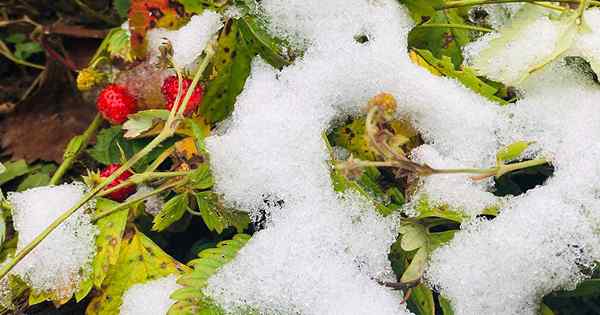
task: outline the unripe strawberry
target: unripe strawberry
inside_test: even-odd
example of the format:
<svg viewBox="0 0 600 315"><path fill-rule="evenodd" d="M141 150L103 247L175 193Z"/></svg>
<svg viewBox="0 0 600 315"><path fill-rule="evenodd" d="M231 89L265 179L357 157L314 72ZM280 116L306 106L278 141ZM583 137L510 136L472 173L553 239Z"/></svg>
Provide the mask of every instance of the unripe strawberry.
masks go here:
<svg viewBox="0 0 600 315"><path fill-rule="evenodd" d="M177 96L178 90L178 77L175 75L171 75L164 80L162 86L161 91L167 101L166 106L169 111L173 108ZM188 115L194 112L198 107L202 100L203 96L203 88L199 83L194 89L185 109L184 114ZM185 78L182 81L182 93L179 104L181 104L187 93L187 91L191 84L192 80Z"/></svg>
<svg viewBox="0 0 600 315"><path fill-rule="evenodd" d="M136 192L136 185L129 185L112 192L107 195L108 198L117 201L121 202L125 200L130 196ZM120 175L110 183L107 185L105 189L109 189L118 185L133 175L133 173L127 170ZM100 178L106 178L112 175L121 165L119 164L110 164L100 172Z"/></svg>
<svg viewBox="0 0 600 315"><path fill-rule="evenodd" d="M122 124L126 120L128 115L132 114L136 111L137 105L136 99L129 93L125 87L115 84L108 84L100 93L97 99L97 108L104 118L113 124Z"/></svg>

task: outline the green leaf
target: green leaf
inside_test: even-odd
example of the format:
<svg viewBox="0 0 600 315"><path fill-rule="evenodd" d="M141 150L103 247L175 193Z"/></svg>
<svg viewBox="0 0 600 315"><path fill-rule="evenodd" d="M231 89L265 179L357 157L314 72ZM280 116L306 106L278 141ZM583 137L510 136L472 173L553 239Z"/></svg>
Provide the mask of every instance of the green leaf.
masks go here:
<svg viewBox="0 0 600 315"><path fill-rule="evenodd" d="M551 294L552 297L568 298L575 297L595 297L600 296L600 279L589 279L583 281L579 283L575 289L570 291L558 291Z"/></svg>
<svg viewBox="0 0 600 315"><path fill-rule="evenodd" d="M190 187L194 189L201 190L207 189L213 186L214 180L211 173L208 164L201 164L200 166L191 172L189 176L190 182Z"/></svg>
<svg viewBox="0 0 600 315"><path fill-rule="evenodd" d="M440 295L441 296L438 296L439 305L442 310L443 315L454 315L453 309L450 302L447 299Z"/></svg>
<svg viewBox="0 0 600 315"><path fill-rule="evenodd" d="M433 56L433 55L430 51L421 49L415 49L416 52L430 65L445 76L456 79L468 88L493 101L503 105L509 103L495 95L498 93L499 89L493 86L488 84L478 77L472 69L463 65L461 70L457 70L449 57L443 56L439 59Z"/></svg>
<svg viewBox="0 0 600 315"><path fill-rule="evenodd" d="M443 56L449 56L455 66L461 65L463 60L462 53L462 47L471 41L470 31L457 28L429 28L415 27L409 34L408 38L409 48L424 49L431 51L436 58L440 58ZM421 15L421 19L417 22L422 25L424 21L433 24L452 24L467 25L456 9L434 10L434 6L440 6L444 4L442 0L427 1L427 7L423 4L419 4L420 7L415 6L418 0L406 1L411 3L414 10L418 10L410 13L415 17Z"/></svg>
<svg viewBox="0 0 600 315"><path fill-rule="evenodd" d="M4 172L0 173L0 185L1 185L16 178L26 174L30 171L29 167L25 161L26 160L17 160L19 161L9 162L4 164L4 168L5 168Z"/></svg>
<svg viewBox="0 0 600 315"><path fill-rule="evenodd" d="M405 6L408 10L415 23L420 24L428 20L433 16L436 15L436 11L432 5L437 1L419 0L399 0L399 2Z"/></svg>
<svg viewBox="0 0 600 315"><path fill-rule="evenodd" d="M27 190L31 188L33 188L47 185L50 182L51 176L49 173L41 172L37 172L35 173L30 174L18 185L17 190L19 192Z"/></svg>
<svg viewBox="0 0 600 315"><path fill-rule="evenodd" d="M3 163L0 162L0 174L4 173L7 169L6 168L3 164Z"/></svg>
<svg viewBox="0 0 600 315"><path fill-rule="evenodd" d="M287 52L291 49L283 47L290 46L282 40L271 36L267 31L265 25L263 25L265 19L260 19L250 14L251 10L247 5L245 12L239 20L240 35L251 50L258 54L268 63L272 66L279 69L291 64L293 59Z"/></svg>
<svg viewBox="0 0 600 315"><path fill-rule="evenodd" d="M217 306L204 294L202 290L207 284L207 280L219 270L224 265L233 260L240 249L250 240L250 236L245 234L237 234L230 240L220 242L217 247L204 250L198 254L198 259L193 260L188 263L193 269L193 271L180 277L177 282L184 287L172 293L171 298L177 301L169 310L168 315L199 314L224 314L224 312Z"/></svg>
<svg viewBox="0 0 600 315"><path fill-rule="evenodd" d="M88 152L92 158L102 164L107 165L113 163L121 163L121 149L125 153L125 158L129 158L148 144L151 140L146 138L140 139L128 140L124 138L121 126L115 126L101 130L96 137L96 143ZM142 171L165 150L173 145L180 138L176 137L171 137L159 145L132 167L137 171Z"/></svg>
<svg viewBox="0 0 600 315"><path fill-rule="evenodd" d="M27 36L23 33L13 33L11 34L5 38L5 41L9 43L16 44L25 42L27 40Z"/></svg>
<svg viewBox="0 0 600 315"><path fill-rule="evenodd" d="M555 314L548 306L543 303L542 303L540 307L539 315L553 315Z"/></svg>
<svg viewBox="0 0 600 315"><path fill-rule="evenodd" d="M39 43L35 42L22 42L24 43L19 43L15 44L15 50L14 54L16 58L23 60L25 60L29 59L32 55L43 51L43 49Z"/></svg>
<svg viewBox="0 0 600 315"><path fill-rule="evenodd" d="M411 289L411 293L408 305L409 310L411 310L417 314L424 315L435 315L435 304L432 290L428 288L425 284L422 283L417 286Z"/></svg>
<svg viewBox="0 0 600 315"><path fill-rule="evenodd" d="M131 0L113 0L113 5L118 14L121 18L127 18L129 9L131 4Z"/></svg>
<svg viewBox="0 0 600 315"><path fill-rule="evenodd" d="M229 19L219 34L217 50L213 60L212 72L213 76L207 84L205 94L200 109L201 114L210 124L218 122L229 116L232 111L237 97L242 90L250 71L253 54L245 42L239 38L239 20L235 20Z"/></svg>
<svg viewBox="0 0 600 315"><path fill-rule="evenodd" d="M149 130L159 122L167 120L170 114L168 110L160 109L153 109L149 110L141 111L135 113L128 116L128 120L123 124L123 129L126 131L124 135L125 138L134 138L139 136L146 131Z"/></svg>
<svg viewBox="0 0 600 315"><path fill-rule="evenodd" d="M429 253L426 247L422 247L418 249L411 262L402 275L400 282L405 283L412 283L420 281L423 275L426 266Z"/></svg>
<svg viewBox="0 0 600 315"><path fill-rule="evenodd" d="M152 230L157 231L162 231L169 227L172 224L181 219L186 212L189 208L189 202L187 193L184 193L177 195L166 202L160 212L154 217L153 223Z"/></svg>
<svg viewBox="0 0 600 315"><path fill-rule="evenodd" d="M107 277L99 294L92 299L87 308L86 315L111 315L119 313L119 308L122 303L122 296L125 291L133 285L160 278L174 273L181 274L189 270L186 266L178 262L168 255L158 246L142 233L136 230L133 230L125 233L122 242L117 263L110 267Z"/></svg>
<svg viewBox="0 0 600 315"><path fill-rule="evenodd" d="M129 212L128 208L110 214L99 219L96 223L99 233L96 239L96 255L92 263L93 284L96 288L100 288L111 267L117 263L121 247L121 242L126 225ZM96 205L96 213L100 214L110 210L119 205L118 203L108 199L98 197Z"/></svg>
<svg viewBox="0 0 600 315"><path fill-rule="evenodd" d="M405 251L409 252L420 248L427 245L428 237L426 229L421 224L417 224L407 223L409 224L404 224L400 227L399 231L402 236L401 241L401 248Z"/></svg>
<svg viewBox="0 0 600 315"><path fill-rule="evenodd" d="M501 149L497 154L497 159L498 163L502 163L517 159L521 156L521 154L534 142L522 141L517 141Z"/></svg>
<svg viewBox="0 0 600 315"><path fill-rule="evenodd" d="M201 216L206 225L211 231L215 231L220 234L226 228L230 226L234 226L239 234L247 228L250 223L250 219L247 213L225 207L220 203L216 194L209 192L196 193L195 197Z"/></svg>
<svg viewBox="0 0 600 315"><path fill-rule="evenodd" d="M206 148L204 140L206 136L204 132L197 122L191 119L186 119L192 131L193 136L196 143L197 149L202 152L206 152Z"/></svg>

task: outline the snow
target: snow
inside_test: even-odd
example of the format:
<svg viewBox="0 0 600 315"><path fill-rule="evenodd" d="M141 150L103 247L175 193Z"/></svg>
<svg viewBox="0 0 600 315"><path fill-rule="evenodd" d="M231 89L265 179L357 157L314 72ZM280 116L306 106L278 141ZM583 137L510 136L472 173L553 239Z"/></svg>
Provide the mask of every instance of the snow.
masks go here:
<svg viewBox="0 0 600 315"><path fill-rule="evenodd" d="M587 60L591 65L596 74L600 73L600 32L598 31L600 28L600 8L592 8L585 11L583 16L584 26L584 30L577 39L574 44L573 51L574 55L581 56Z"/></svg>
<svg viewBox="0 0 600 315"><path fill-rule="evenodd" d="M173 31L162 29L154 29L148 32L148 52L156 57L159 53L158 49L165 39L170 41L174 50L173 60L177 67L181 69L185 68L189 69L193 69L197 57L199 57L209 42L216 34L223 24L219 14L209 10L205 10L201 15L194 15L186 25L177 30Z"/></svg>
<svg viewBox="0 0 600 315"><path fill-rule="evenodd" d="M386 256L398 227L398 217L380 217L369 203L351 194L337 195L332 191L327 152L320 135L340 116L357 115L369 98L383 91L393 94L399 102L399 116L410 120L428 144L414 150L412 158L439 167L489 167L495 165L495 153L502 147L518 140L536 141L528 156L549 158L557 170L552 180L522 196L499 199L489 194L490 182L474 182L464 175L434 176L424 179L416 194L447 204L473 216L490 205L502 209L495 221L470 220L450 243L435 252L427 272L428 281L452 301L456 314L535 314L542 295L561 288L570 288L586 276L583 271L600 257L594 228L599 220L597 192L600 171L594 163L600 154L600 111L596 109L599 89L558 63L522 82L523 101L501 108L450 79L436 77L411 63L406 54L406 36L412 25L406 13L395 1L301 1L263 0L260 7L273 33L306 50L302 58L279 72L257 59L231 119L206 141L218 190L229 203L255 214L265 207L271 220L244 247L233 262L222 268L210 281L206 292L231 312L248 305L264 313L407 314L397 295L374 282L391 277ZM519 81L527 66L544 60L557 46L557 36L564 30L545 15L534 15L509 43L506 50L485 62L489 75ZM266 197L283 199L283 207L264 206ZM353 41L357 34L365 34L370 40L363 45Z"/></svg>
<svg viewBox="0 0 600 315"><path fill-rule="evenodd" d="M600 204L596 190L600 182L600 171L596 162L600 153L600 115L597 101L600 97L600 88L580 73L566 67L564 61L559 61L524 82L524 99L506 108L506 122L497 134L508 143L520 139L534 140L545 156L551 159L556 170L553 176L545 185L518 197L510 199L497 218L490 222L477 222L458 233L448 246L440 248L433 256L428 271L429 281L452 301L456 314L536 314L542 296L554 290L572 287L587 276L583 271L594 266L594 261L599 258L598 236L594 231L599 224Z"/></svg>
<svg viewBox="0 0 600 315"><path fill-rule="evenodd" d="M120 308L120 315L165 315L175 301L170 298L170 294L182 287L176 283L177 275L171 275L165 277L143 283L133 285L123 294L123 302Z"/></svg>
<svg viewBox="0 0 600 315"><path fill-rule="evenodd" d="M490 178L486 181L474 181L469 178L470 174L446 174L426 177L422 179L422 184L419 191L414 198L415 203L422 199L427 199L430 205L433 206L449 204L458 209L461 209L463 213L473 216L481 213L482 209L494 207L498 207L503 201L499 198L494 196L490 191L494 183ZM421 163L425 163L430 166L437 169L448 169L463 168L462 164L455 160L441 156L431 145L423 145L411 151L412 160ZM409 206L415 206L412 202Z"/></svg>
<svg viewBox="0 0 600 315"><path fill-rule="evenodd" d="M91 215L87 212L95 206L92 201L81 208L54 231L20 262L15 267L12 272L20 277L33 289L44 292L52 292L62 299L70 297L76 290L80 282L89 274L91 261L95 253L95 236L98 230L91 222ZM8 199L13 207L13 225L18 234L17 251L20 251L66 210L75 205L83 196L87 188L81 183L75 182L70 184L34 188L21 192L8 193Z"/></svg>

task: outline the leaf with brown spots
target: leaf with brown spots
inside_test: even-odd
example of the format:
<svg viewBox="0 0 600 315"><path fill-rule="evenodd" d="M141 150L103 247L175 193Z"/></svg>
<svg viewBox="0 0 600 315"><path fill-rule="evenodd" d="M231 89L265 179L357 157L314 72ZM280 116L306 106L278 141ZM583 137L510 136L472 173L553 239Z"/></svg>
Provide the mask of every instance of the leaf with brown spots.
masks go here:
<svg viewBox="0 0 600 315"><path fill-rule="evenodd" d="M254 55L249 48L244 40L240 39L239 21L231 19L225 23L225 27L220 32L218 40L218 48L213 60L211 79L207 84L205 94L200 109L202 115L208 123L214 123L222 120L228 116L232 111L237 97L243 88L250 71L251 60Z"/></svg>
<svg viewBox="0 0 600 315"><path fill-rule="evenodd" d="M118 314L124 292L133 285L160 278L174 273L181 274L189 271L188 267L180 263L168 255L157 245L142 233L134 228L126 232L123 238L117 263L109 268L108 276L103 284L100 294L92 299L86 310L86 315L107 315Z"/></svg>
<svg viewBox="0 0 600 315"><path fill-rule="evenodd" d="M134 55L139 58L143 57L145 53L146 39L146 35L148 31L154 28L159 27L171 29L175 29L183 25L187 22L187 15L185 11L184 6L177 1L171 0L132 0L129 15L129 25L131 36L131 45Z"/></svg>
<svg viewBox="0 0 600 315"><path fill-rule="evenodd" d="M98 220L96 224L100 232L96 239L96 243L97 253L92 264L93 268L93 283L95 287L100 288L111 266L115 265L118 259L121 246L121 242L127 221L129 210L124 208L123 210L115 212ZM119 204L108 199L101 198L97 200L96 213L104 213Z"/></svg>

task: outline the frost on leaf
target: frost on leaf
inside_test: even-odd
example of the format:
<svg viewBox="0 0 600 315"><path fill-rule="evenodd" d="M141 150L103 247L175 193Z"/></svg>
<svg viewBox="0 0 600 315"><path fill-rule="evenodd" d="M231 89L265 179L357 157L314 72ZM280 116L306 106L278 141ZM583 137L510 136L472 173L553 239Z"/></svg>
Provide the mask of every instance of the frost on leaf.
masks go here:
<svg viewBox="0 0 600 315"><path fill-rule="evenodd" d="M578 30L575 14L565 14L558 17L550 10L533 5L525 4L509 23L501 28L498 33L491 33L466 47L467 63L473 66L480 74L509 85L514 85L520 83L531 74L557 58L571 47L577 35Z"/></svg>
<svg viewBox="0 0 600 315"><path fill-rule="evenodd" d="M37 247L19 263L15 267L13 273L17 275L32 288L34 294L40 302L44 300L67 301L79 287L81 282L91 275L91 263L95 250L94 239L97 233L97 229L91 222L91 218L88 212L94 205L88 203L55 230ZM15 230L19 233L17 249L19 251L27 245L53 221L82 198L86 190L85 186L80 183L35 188L19 193L10 193L7 198L13 206L13 222ZM68 248L68 255L64 252Z"/></svg>

